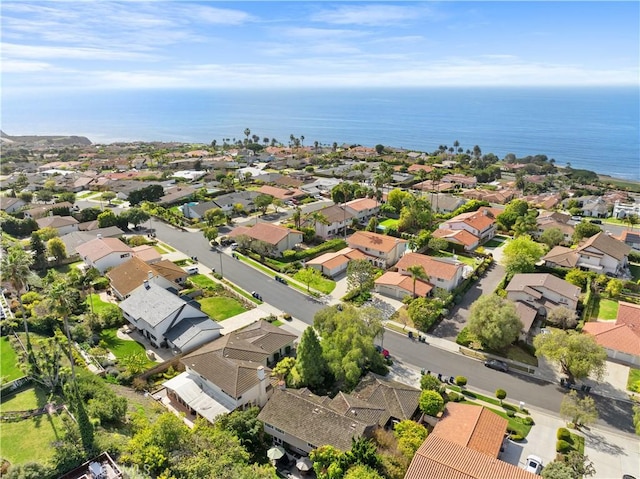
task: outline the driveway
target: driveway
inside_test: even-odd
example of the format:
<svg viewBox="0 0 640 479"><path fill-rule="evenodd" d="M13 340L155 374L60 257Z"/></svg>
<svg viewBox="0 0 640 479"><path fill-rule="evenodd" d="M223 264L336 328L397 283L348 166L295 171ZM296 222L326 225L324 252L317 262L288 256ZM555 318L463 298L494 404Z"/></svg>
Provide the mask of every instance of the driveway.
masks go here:
<svg viewBox="0 0 640 479"><path fill-rule="evenodd" d="M461 302L451 312L448 317L444 318L431 334L437 337L453 340L466 324L468 319L470 306L479 298L484 295L489 295L493 293L500 282L504 278L505 270L503 266L495 262L488 269L483 276L466 292Z"/></svg>

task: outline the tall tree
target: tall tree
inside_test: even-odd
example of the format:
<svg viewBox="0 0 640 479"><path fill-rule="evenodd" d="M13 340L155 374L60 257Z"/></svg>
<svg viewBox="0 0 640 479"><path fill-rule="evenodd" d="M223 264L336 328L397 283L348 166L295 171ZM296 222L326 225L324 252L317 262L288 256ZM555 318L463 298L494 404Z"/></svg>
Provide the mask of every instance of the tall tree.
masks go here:
<svg viewBox="0 0 640 479"><path fill-rule="evenodd" d="M73 310L74 299L68 286L63 280L60 279L55 281L49 286L48 295L52 302L53 309L61 318L63 323L63 327L67 340L67 352L71 367L72 379L75 386L76 383L75 361L73 354L73 344L71 337L69 323L69 317Z"/></svg>
<svg viewBox="0 0 640 479"><path fill-rule="evenodd" d="M47 253L55 259L56 264L60 264L61 261L67 258L66 246L63 241L59 238L53 238L48 241L47 246Z"/></svg>
<svg viewBox="0 0 640 479"><path fill-rule="evenodd" d="M548 334L540 334L535 337L533 343L536 350L536 356L542 356L552 362L557 363L572 383L575 379L583 379L591 375L597 378L602 378L606 369L606 352L602 346L598 345L593 336L572 331L553 330Z"/></svg>
<svg viewBox="0 0 640 479"><path fill-rule="evenodd" d="M483 345L493 350L502 350L514 342L518 337L523 327L522 323L516 311L514 303L493 294L492 295L482 296L472 304L468 324L469 331L475 335L481 341Z"/></svg>
<svg viewBox="0 0 640 479"><path fill-rule="evenodd" d="M22 293L26 286L29 279L33 274L30 268L33 263L33 257L24 251L20 246L16 245L9 248L2 256L0 264L0 271L4 279L9 282L14 290L15 290L21 313L26 339L27 354L30 362L34 364L32 343L31 345L26 311L21 298Z"/></svg>
<svg viewBox="0 0 640 479"><path fill-rule="evenodd" d="M313 268L309 267L305 267L296 273L296 278L303 282L307 287L307 291L310 292L310 284L316 280L321 279L322 277L321 273L317 270Z"/></svg>
<svg viewBox="0 0 640 479"><path fill-rule="evenodd" d="M305 329L300 340L297 350L296 368L302 381L302 385L309 386L312 390L316 390L321 387L327 379L328 367L325 359L322 354L322 349L318 338L314 329L310 327Z"/></svg>
<svg viewBox="0 0 640 479"><path fill-rule="evenodd" d="M349 291L366 291L371 289L374 286L375 268L369 261L363 259L361 260L350 260L347 268L347 280Z"/></svg>
<svg viewBox="0 0 640 479"><path fill-rule="evenodd" d="M416 296L416 283L418 279L426 281L429 281L429 277L425 271L423 266L418 264L407 267L407 270L410 274L412 278L413 284L413 298L417 297Z"/></svg>
<svg viewBox="0 0 640 479"><path fill-rule="evenodd" d="M533 241L529 235L523 235L509 242L503 249L503 255L505 267L508 274L513 275L519 273L526 273L533 272L535 268L535 264L541 259L545 251L543 246Z"/></svg>
<svg viewBox="0 0 640 479"><path fill-rule="evenodd" d="M204 219L208 226L216 226L225 220L226 216L224 212L221 208L211 208L204 213Z"/></svg>
<svg viewBox="0 0 640 479"><path fill-rule="evenodd" d="M572 239L574 243L579 243L582 239L591 237L601 232L601 228L597 225L583 220L579 224L575 225L574 229L574 233Z"/></svg>
<svg viewBox="0 0 640 479"><path fill-rule="evenodd" d="M564 241L564 234L560 228L555 227L547 229L541 234L540 239L545 245L550 249L560 244Z"/></svg>
<svg viewBox="0 0 640 479"><path fill-rule="evenodd" d="M265 214L270 204L271 205L272 204L274 197L270 195L266 194L261 194L256 197L254 201L255 207L262 211L263 214Z"/></svg>
<svg viewBox="0 0 640 479"><path fill-rule="evenodd" d="M301 228L302 216L302 212L300 208L296 206L292 214L292 218L294 222L295 229L299 230Z"/></svg>
<svg viewBox="0 0 640 479"><path fill-rule="evenodd" d="M45 267L46 263L46 248L40 236L37 232L32 232L30 240L30 248L33 253L33 258L34 262L33 265L36 269L40 269Z"/></svg>
<svg viewBox="0 0 640 479"><path fill-rule="evenodd" d="M327 225L331 224L327 216L320 211L314 211L306 214L306 220L312 222L314 230L316 230L318 224Z"/></svg>
<svg viewBox="0 0 640 479"><path fill-rule="evenodd" d="M588 396L580 397L576 390L571 390L569 393L565 394L560 407L560 416L574 424L576 428L580 426L585 426L595 422L598 418L598 412L593 398Z"/></svg>

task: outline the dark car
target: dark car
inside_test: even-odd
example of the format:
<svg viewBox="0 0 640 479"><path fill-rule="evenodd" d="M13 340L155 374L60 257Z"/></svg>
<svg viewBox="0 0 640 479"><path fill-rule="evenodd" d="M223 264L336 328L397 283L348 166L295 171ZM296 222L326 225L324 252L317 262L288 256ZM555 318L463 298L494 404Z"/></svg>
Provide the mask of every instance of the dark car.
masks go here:
<svg viewBox="0 0 640 479"><path fill-rule="evenodd" d="M499 371L504 372L508 372L509 369L507 364L505 362L493 359L485 361L484 365L489 368Z"/></svg>

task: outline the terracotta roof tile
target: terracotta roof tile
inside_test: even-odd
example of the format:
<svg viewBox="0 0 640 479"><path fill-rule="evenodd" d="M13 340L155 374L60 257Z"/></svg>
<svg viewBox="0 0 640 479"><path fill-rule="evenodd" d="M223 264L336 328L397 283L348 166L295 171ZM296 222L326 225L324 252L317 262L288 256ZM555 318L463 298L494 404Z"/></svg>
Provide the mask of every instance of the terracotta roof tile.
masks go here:
<svg viewBox="0 0 640 479"><path fill-rule="evenodd" d="M97 238L76 247L76 251L80 256L89 258L93 262L102 258L113 252L130 253L134 252L130 247L120 240L116 238L106 238Z"/></svg>
<svg viewBox="0 0 640 479"><path fill-rule="evenodd" d="M288 235L293 233L302 234L300 231L269 223L259 223L251 227L240 226L233 229L229 234L230 237L236 237L240 235L247 235L254 239L266 242L272 245L276 245Z"/></svg>
<svg viewBox="0 0 640 479"><path fill-rule="evenodd" d="M407 291L408 294L413 294L413 280L411 276L404 275L400 273L388 271L375 280L375 284L384 285L395 286ZM415 288L416 295L423 297L428 295L432 290L434 286L417 278Z"/></svg>
<svg viewBox="0 0 640 479"><path fill-rule="evenodd" d="M406 243L408 242L402 239L370 232L362 231L358 231L351 235L347 240L350 247L359 247L370 248L374 250L389 253L395 248L397 244Z"/></svg>
<svg viewBox="0 0 640 479"><path fill-rule="evenodd" d="M366 198L360 198L346 202L346 206L356 211L361 211L369 209L373 209L379 206L379 203L374 199L364 197Z"/></svg>
<svg viewBox="0 0 640 479"><path fill-rule="evenodd" d="M422 265L429 278L441 278L446 280L450 280L454 278L460 269L464 269L464 265L460 262L443 258L438 258L412 252L404 255L396 265L399 271L406 271L410 266L417 265Z"/></svg>

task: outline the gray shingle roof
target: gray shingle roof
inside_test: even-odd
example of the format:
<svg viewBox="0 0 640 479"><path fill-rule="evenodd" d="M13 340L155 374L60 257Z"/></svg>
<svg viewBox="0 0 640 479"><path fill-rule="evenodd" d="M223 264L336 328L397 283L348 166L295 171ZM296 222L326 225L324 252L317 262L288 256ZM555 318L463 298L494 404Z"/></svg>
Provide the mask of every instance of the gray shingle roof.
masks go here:
<svg viewBox="0 0 640 479"><path fill-rule="evenodd" d="M185 352L192 348L200 342L204 340L203 335L207 335L212 339L217 334L214 332L223 328L216 322L205 316L194 318L185 318L168 330L165 335L168 340L182 351Z"/></svg>
<svg viewBox="0 0 640 479"><path fill-rule="evenodd" d="M193 310L190 316L201 317L207 317L205 314L188 304L182 299L161 287L153 283L148 283L140 286L133 291L129 297L120 303L120 308L127 314L133 318L143 320L151 326L154 327L181 308L188 308Z"/></svg>
<svg viewBox="0 0 640 479"><path fill-rule="evenodd" d="M368 434L373 426L352 417L348 417L337 412L329 407L322 405L317 396L311 394L306 390L276 390L258 416L259 420L283 431L288 434L316 447L323 445L331 445L343 451L350 450L352 437L358 438Z"/></svg>

